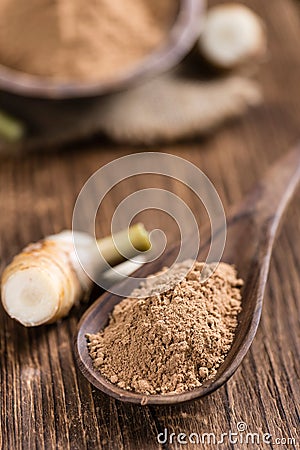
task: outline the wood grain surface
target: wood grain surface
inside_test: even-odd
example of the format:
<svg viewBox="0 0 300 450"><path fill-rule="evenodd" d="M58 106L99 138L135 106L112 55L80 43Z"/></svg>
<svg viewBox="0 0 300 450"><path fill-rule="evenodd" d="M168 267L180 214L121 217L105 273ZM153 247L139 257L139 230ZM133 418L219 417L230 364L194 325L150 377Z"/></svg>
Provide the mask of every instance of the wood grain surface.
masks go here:
<svg viewBox="0 0 300 450"><path fill-rule="evenodd" d="M0 308L0 442L3 449L139 449L180 448L179 444L158 445L157 434L167 428L170 433L215 433L217 438L230 430L235 433L238 422L245 422L249 433L271 433L273 444L214 444L182 445L186 449L227 448L249 449L268 448L298 448L300 444L299 421L300 388L299 283L300 259L299 244L300 222L299 193L292 202L275 246L259 330L252 346L242 365L228 383L212 395L201 400L178 406L146 407L119 403L91 387L75 366L72 349L72 340L76 325L87 305L74 309L69 318L55 325L33 329L26 329L12 320ZM269 56L259 74L265 96L265 104L242 119L225 127L211 138L155 149L181 156L193 162L209 176L219 193L226 209L245 194L275 159L285 153L300 136L300 51L300 13L297 2L292 0L253 0L246 2L264 17L269 35ZM0 239L1 270L24 245L43 236L70 226L74 202L85 180L97 169L113 159L142 149L115 147L99 140L47 154L43 153L0 161ZM157 177L151 179L136 177L113 190L98 216L97 226L99 235L108 234L111 215L121 198L136 190L153 184L170 188L188 202L201 220L201 211L194 196L178 183L168 182ZM162 226L171 240L176 238L176 227L174 222L158 215L145 213L143 219L149 226ZM295 444L276 443L274 439L295 438Z"/></svg>

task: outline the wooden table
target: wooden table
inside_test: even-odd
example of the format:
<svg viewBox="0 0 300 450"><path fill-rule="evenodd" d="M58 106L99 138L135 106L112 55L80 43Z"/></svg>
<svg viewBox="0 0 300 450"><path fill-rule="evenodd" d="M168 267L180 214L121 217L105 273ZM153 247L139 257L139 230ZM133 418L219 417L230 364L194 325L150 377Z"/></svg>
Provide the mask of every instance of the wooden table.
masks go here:
<svg viewBox="0 0 300 450"><path fill-rule="evenodd" d="M239 370L223 388L203 400L174 407L144 407L120 403L95 390L83 377L74 364L72 349L72 337L79 318L86 306L75 309L69 318L55 325L33 329L26 329L8 317L1 307L0 314L0 442L5 449L59 448L64 449L106 448L115 449L154 449L162 447L157 443L157 435L167 428L169 433L213 433L219 439L222 433L237 431L238 422L244 422L251 433L270 433L274 442L276 438L295 438L296 444L283 445L251 444L246 448L297 448L300 442L299 428L300 374L299 358L300 260L299 244L300 226L299 192L291 205L275 246L260 327L252 347ZM289 146L300 136L300 16L296 0L251 1L247 2L265 18L269 35L269 57L259 75L265 94L264 104L240 120L228 125L210 138L154 149L181 156L193 162L208 175L216 187L226 208L241 198L274 160L288 150ZM1 270L27 242L70 226L74 202L85 180L97 169L113 159L142 149L115 147L97 140L48 154L29 155L16 159L2 160L0 166L0 192ZM163 187L164 181L137 178L129 180L125 188L113 190L109 200L104 203L97 223L99 235L109 233L110 217L120 198L137 189L155 184ZM170 240L173 236L174 223L154 214L148 214L143 217L149 227L164 225ZM197 206L191 193L181 189L182 196L197 211ZM215 448L207 443L196 446L189 443L182 448ZM227 444L219 448L245 448L247 446ZM163 448L178 448L179 444L167 444ZM168 187L176 192L179 187L175 184Z"/></svg>

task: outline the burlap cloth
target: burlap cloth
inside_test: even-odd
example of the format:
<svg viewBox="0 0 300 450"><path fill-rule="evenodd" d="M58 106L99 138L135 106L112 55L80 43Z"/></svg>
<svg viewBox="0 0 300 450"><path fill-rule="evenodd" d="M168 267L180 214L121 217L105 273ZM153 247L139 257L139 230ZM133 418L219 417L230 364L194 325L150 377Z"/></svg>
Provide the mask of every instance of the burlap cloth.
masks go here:
<svg viewBox="0 0 300 450"><path fill-rule="evenodd" d="M60 101L54 101L24 98L0 92L0 107L24 121L27 128L27 134L18 145L0 141L0 151L5 154L23 151L48 149L55 146L87 138L99 133L103 134L113 141L120 143L136 145L148 145L179 140L184 138L206 134L224 122L245 113L248 108L259 104L262 97L258 84L251 79L240 75L234 75L219 77L203 77L194 70L190 71L186 66L182 65L170 73L159 76L127 91L100 98Z"/></svg>

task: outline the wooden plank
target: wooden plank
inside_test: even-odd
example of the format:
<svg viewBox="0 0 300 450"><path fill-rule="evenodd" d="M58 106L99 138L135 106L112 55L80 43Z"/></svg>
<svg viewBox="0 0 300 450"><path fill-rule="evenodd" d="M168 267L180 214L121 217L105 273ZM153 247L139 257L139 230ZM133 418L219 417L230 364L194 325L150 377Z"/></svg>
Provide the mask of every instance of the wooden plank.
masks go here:
<svg viewBox="0 0 300 450"><path fill-rule="evenodd" d="M214 433L219 436L230 429L234 432L238 422L246 422L248 432L271 433L274 437L294 437L299 442L300 392L299 341L300 255L299 248L300 216L298 195L292 203L277 242L271 268L261 324L252 348L241 367L227 385L209 397L192 403L173 407L137 407L116 402L91 387L74 366L72 350L72 337L78 320L86 306L75 309L68 320L51 326L27 330L8 318L1 307L0 312L0 442L3 448L124 449L158 449L157 434L167 428L169 432L200 433ZM263 15L268 26L270 54L259 75L265 94L265 104L240 120L225 127L211 138L154 149L169 152L190 160L209 176L218 190L226 208L241 198L275 158L283 154L299 135L300 125L300 61L299 57L300 17L293 0L273 0L272 5L266 1L252 0L246 3ZM134 149L111 146L107 143L96 140L87 145L48 154L22 156L18 159L2 160L0 164L0 258L1 270L23 245L42 236L70 226L74 202L83 183L95 170L113 159L130 153ZM105 202L97 223L97 232L102 235L109 233L109 220L121 197L139 188L151 186L151 179L130 179L126 187L114 189L109 200ZM191 204L193 211L197 211L198 205L194 197L176 183L168 184L163 180L155 179L159 188L170 186ZM152 214L147 216L148 227L163 223L162 217ZM167 221L167 234L171 240L177 228ZM280 444L273 448L297 448L292 444L287 446ZM254 444L252 448L271 448L266 445L258 446ZM197 448L211 448L206 443ZM189 449L196 448L191 444L183 447ZM177 448L167 444L165 448Z"/></svg>

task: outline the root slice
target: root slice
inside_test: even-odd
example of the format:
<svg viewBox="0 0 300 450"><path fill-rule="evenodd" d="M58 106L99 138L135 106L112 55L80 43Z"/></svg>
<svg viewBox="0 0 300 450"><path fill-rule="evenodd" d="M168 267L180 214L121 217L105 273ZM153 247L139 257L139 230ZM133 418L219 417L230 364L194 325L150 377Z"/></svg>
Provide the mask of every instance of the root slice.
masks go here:
<svg viewBox="0 0 300 450"><path fill-rule="evenodd" d="M203 31L199 39L198 45L201 52L207 61L218 68L227 69L232 69L248 62L261 58L266 53L266 39L265 28L261 19L252 11L247 7L240 4L229 3L220 5L209 9Z"/></svg>

